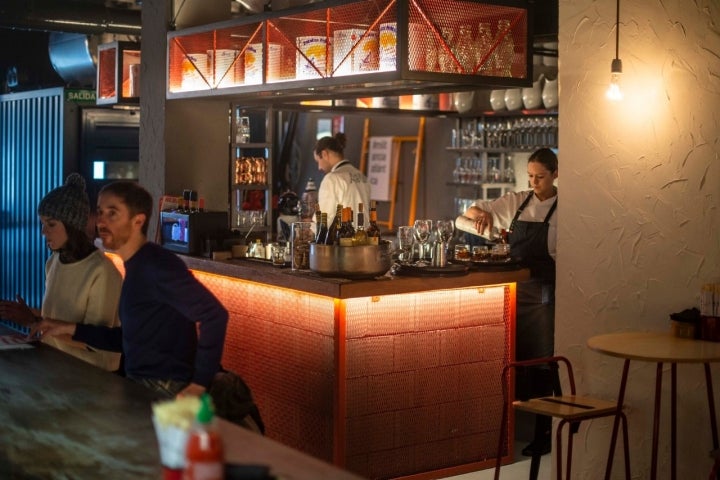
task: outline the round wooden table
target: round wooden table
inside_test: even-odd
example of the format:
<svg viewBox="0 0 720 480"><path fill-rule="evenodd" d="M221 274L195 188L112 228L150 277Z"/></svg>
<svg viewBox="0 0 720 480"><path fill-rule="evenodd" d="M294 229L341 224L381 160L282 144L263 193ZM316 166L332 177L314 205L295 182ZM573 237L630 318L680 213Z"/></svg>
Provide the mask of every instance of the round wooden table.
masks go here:
<svg viewBox="0 0 720 480"><path fill-rule="evenodd" d="M651 480L657 479L657 464L662 378L662 363L671 363L671 479L676 480L676 445L677 391L677 375L676 368L678 363L700 363L704 364L713 445L713 449L718 449L718 437L710 363L720 362L720 343L680 338L664 332L620 332L622 333L605 334L592 337L586 342L589 348L604 354L625 359L618 398L618 407L623 404L629 369L630 360L653 362L657 363L656 374L651 470ZM613 429L610 452L614 452L618 428L618 419L616 418Z"/></svg>

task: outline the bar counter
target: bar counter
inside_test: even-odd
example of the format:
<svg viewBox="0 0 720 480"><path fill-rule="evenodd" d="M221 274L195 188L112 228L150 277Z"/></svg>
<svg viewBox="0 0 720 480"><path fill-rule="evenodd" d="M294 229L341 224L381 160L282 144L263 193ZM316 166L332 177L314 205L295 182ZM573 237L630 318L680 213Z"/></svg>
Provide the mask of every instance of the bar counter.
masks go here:
<svg viewBox="0 0 720 480"><path fill-rule="evenodd" d="M260 261L242 259L219 261L180 255L191 270L217 296L230 312L223 366L242 375L253 390L270 438L369 478L436 478L492 466L496 455L502 399L500 379L503 365L514 356L515 282L530 278L527 269L507 267L490 271L478 270L462 276L432 277L384 277L366 280L329 279L308 271L296 272ZM508 443L512 445L512 418L508 425ZM512 449L502 452L509 461Z"/></svg>
<svg viewBox="0 0 720 480"><path fill-rule="evenodd" d="M18 350L0 350L0 398L4 406L0 410L0 479L66 479L159 480L162 476L158 447L151 417L151 404L155 399L151 391L131 381L97 368L46 345L38 344L33 348ZM234 463L265 464L271 466L271 473L279 478L314 480L321 478L356 480L361 478L298 451L219 419L219 427L225 443L226 461Z"/></svg>

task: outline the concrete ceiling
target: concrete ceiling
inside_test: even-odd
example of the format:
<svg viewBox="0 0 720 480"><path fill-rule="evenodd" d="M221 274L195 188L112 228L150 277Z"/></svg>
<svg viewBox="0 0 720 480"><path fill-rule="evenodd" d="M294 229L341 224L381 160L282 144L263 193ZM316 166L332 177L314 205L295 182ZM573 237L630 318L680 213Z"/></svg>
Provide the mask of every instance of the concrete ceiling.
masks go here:
<svg viewBox="0 0 720 480"><path fill-rule="evenodd" d="M73 33L95 34L110 33L132 35L140 35L141 20L140 3L136 0L3 0L0 4L0 28L15 30L55 31Z"/></svg>

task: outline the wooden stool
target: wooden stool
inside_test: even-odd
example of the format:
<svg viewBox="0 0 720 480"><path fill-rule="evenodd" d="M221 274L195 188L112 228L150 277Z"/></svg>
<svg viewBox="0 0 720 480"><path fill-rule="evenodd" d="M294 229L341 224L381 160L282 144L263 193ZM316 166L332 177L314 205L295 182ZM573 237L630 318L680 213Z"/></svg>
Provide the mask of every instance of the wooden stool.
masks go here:
<svg viewBox="0 0 720 480"><path fill-rule="evenodd" d="M556 431L556 445L557 479L562 480L562 430L568 423L568 447L566 473L567 480L571 478L573 435L578 431L580 423L585 420L609 416L618 417L622 420L626 479L630 480L629 449L627 427L627 420L621 405L610 401L577 395L571 363L566 357L560 356L549 357L524 361L512 362L505 366L502 373L501 382L503 389L503 409L494 480L499 480L503 444L506 440L506 425L510 403L514 409L561 419ZM566 367L571 391L569 395L562 395L558 385L554 387L554 395L526 400L510 399L507 389L509 384L508 377L510 371L519 367L546 365L557 371L561 361ZM536 480L539 466L539 455L534 455L531 466L530 479ZM614 454L611 450L608 459L605 475L605 480L610 478Z"/></svg>

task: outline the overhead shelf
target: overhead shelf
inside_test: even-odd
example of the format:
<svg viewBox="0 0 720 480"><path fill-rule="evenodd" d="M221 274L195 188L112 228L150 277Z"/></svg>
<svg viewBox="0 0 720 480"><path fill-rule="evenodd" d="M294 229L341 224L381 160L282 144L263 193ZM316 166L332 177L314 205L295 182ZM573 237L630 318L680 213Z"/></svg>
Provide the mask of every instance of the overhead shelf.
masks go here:
<svg viewBox="0 0 720 480"><path fill-rule="evenodd" d="M168 33L167 98L223 96L241 98L245 102L285 102L312 99L331 99L376 96L387 96L467 90L527 86L532 82L532 57L529 4L525 1L482 2L469 0L364 0L360 1L329 1L276 12L270 12ZM479 42L481 26L490 33L485 47Z"/></svg>

